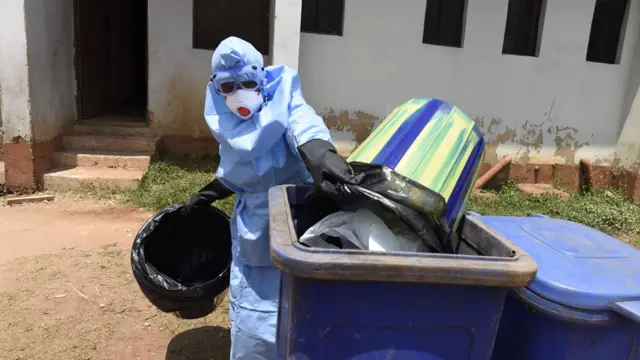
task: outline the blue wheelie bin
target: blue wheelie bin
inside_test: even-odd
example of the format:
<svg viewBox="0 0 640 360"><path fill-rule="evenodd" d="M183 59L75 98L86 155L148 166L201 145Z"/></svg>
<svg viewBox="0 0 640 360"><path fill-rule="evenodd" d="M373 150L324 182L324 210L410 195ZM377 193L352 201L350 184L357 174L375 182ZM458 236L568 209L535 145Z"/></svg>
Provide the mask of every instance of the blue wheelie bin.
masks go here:
<svg viewBox="0 0 640 360"><path fill-rule="evenodd" d="M522 248L534 258L538 265L537 277L529 287L512 290L507 298L494 350L493 360L640 360L640 252L631 246L589 227L571 222L535 215L530 217L480 217L482 221Z"/></svg>
<svg viewBox="0 0 640 360"><path fill-rule="evenodd" d="M355 250L329 250L304 247L297 240L312 224L314 209L301 205L309 187L281 186L270 190L270 215L271 259L282 272L277 339L277 359L358 360L378 359L419 360L467 360L490 359L505 298L509 288L523 287L535 277L536 264L525 252L487 227L476 217L465 217L460 225L462 238L457 254L371 252Z"/></svg>

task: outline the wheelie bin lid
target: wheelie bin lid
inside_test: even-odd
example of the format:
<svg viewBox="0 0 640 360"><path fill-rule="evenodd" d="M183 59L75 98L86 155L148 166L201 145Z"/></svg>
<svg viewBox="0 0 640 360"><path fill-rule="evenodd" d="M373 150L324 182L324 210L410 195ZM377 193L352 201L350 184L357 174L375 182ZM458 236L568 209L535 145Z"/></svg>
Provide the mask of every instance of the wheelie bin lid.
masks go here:
<svg viewBox="0 0 640 360"><path fill-rule="evenodd" d="M526 217L482 216L478 215L486 224L516 244L533 257L539 266L536 278L526 289L538 296L532 296L520 292L525 301L534 301L545 307L552 306L549 301L572 309L591 311L614 311L640 323L640 251L629 245L599 231L581 224L540 215Z"/></svg>
<svg viewBox="0 0 640 360"><path fill-rule="evenodd" d="M460 236L467 243L458 254L393 252L374 252L359 250L332 250L306 247L298 242L300 234L312 224L304 217L315 211L303 202L310 187L285 185L271 188L269 194L270 252L272 262L283 272L297 277L321 280L432 283L513 288L525 286L533 280L537 269L536 264L529 255L511 242L488 227L477 216L465 217Z"/></svg>

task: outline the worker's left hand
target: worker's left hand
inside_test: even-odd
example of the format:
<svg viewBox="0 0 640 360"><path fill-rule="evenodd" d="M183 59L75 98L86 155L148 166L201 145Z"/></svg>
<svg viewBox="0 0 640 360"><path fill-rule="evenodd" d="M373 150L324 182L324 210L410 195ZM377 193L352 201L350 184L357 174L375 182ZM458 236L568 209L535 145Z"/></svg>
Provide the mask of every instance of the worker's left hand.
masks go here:
<svg viewBox="0 0 640 360"><path fill-rule="evenodd" d="M233 194L233 192L227 188L216 178L195 194L191 196L181 211L184 213L188 213L199 207L210 206L213 202L227 198Z"/></svg>
<svg viewBox="0 0 640 360"><path fill-rule="evenodd" d="M337 151L331 143L323 140L312 140L300 146L298 150L301 156L312 176L314 181L314 190L319 191L327 195L337 195L336 185L342 183L353 183L354 172L346 160L337 154Z"/></svg>

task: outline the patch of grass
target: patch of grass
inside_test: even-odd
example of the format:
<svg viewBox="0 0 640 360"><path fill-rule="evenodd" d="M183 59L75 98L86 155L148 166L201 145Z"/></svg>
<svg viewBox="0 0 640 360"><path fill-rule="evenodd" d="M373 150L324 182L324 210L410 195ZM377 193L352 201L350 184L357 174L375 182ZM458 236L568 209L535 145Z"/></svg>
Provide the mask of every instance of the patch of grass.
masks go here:
<svg viewBox="0 0 640 360"><path fill-rule="evenodd" d="M640 247L640 204L634 204L623 192L616 190L597 190L587 193L573 193L567 201L550 194L536 196L520 193L515 182L509 182L497 193L495 197L483 198L473 196L467 206L467 210L476 212L484 215L527 216L536 213L542 214L583 224L614 236L622 236L635 245Z"/></svg>
<svg viewBox="0 0 640 360"><path fill-rule="evenodd" d="M103 250L105 251L100 251L99 254L101 256L116 258L121 256L122 252L121 250Z"/></svg>
<svg viewBox="0 0 640 360"><path fill-rule="evenodd" d="M185 157L155 157L152 162L147 172L137 187L132 190L119 190L119 199L128 204L140 208L159 210L174 204L185 204L190 196L194 194L214 178L218 162L216 157L195 158ZM213 204L230 215L234 206L235 196Z"/></svg>

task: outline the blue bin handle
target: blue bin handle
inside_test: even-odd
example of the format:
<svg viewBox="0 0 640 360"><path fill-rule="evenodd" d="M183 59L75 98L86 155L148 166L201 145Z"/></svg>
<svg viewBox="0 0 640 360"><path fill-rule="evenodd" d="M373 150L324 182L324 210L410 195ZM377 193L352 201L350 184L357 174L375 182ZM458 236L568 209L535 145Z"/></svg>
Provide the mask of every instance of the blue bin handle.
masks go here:
<svg viewBox="0 0 640 360"><path fill-rule="evenodd" d="M620 302L612 304L612 310L619 314L624 316L629 319L636 322L636 323L640 323L640 301L626 301L624 302Z"/></svg>
<svg viewBox="0 0 640 360"><path fill-rule="evenodd" d="M530 217L534 217L541 218L550 219L550 217L546 215L537 213L533 213L535 214L531 214Z"/></svg>

